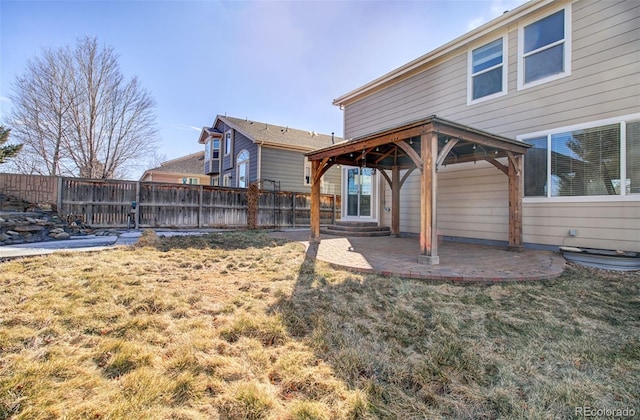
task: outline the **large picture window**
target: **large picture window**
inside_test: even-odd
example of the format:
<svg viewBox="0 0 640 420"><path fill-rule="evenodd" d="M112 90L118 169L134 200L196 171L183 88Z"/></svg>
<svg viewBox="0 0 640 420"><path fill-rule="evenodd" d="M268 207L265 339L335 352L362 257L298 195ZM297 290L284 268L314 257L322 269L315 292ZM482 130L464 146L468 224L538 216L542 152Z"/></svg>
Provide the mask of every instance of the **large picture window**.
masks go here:
<svg viewBox="0 0 640 420"><path fill-rule="evenodd" d="M242 150L237 157L237 188L247 188L249 180L249 152L246 150Z"/></svg>
<svg viewBox="0 0 640 420"><path fill-rule="evenodd" d="M499 95L506 92L506 65L505 61L506 51L506 38L501 38L475 49L471 50L469 56L470 73L469 84L469 103L482 99L488 99Z"/></svg>
<svg viewBox="0 0 640 420"><path fill-rule="evenodd" d="M546 17L524 26L520 30L518 57L519 66L518 73L518 88L524 88L560 78L570 74L570 7L568 6Z"/></svg>
<svg viewBox="0 0 640 420"><path fill-rule="evenodd" d="M622 121L550 132L546 135L525 138L525 141L533 146L525 155L524 184L525 197L573 197L596 196L622 196L640 194L640 121Z"/></svg>

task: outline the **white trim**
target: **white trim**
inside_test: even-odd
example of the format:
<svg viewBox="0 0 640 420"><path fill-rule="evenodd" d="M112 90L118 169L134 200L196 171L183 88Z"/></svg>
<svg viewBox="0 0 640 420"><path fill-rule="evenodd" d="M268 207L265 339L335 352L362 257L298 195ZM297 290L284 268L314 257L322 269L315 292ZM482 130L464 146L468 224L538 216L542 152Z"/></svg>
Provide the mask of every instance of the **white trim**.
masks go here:
<svg viewBox="0 0 640 420"><path fill-rule="evenodd" d="M348 201L348 193L347 189L348 179L347 171L350 169L362 169L357 166L348 166L342 165L341 169L342 173L341 193L343 198L341 201L341 220L346 221L379 222L379 209L377 203L379 199L378 183L379 176L377 172L372 175L371 196L371 216L349 216L347 211Z"/></svg>
<svg viewBox="0 0 640 420"><path fill-rule="evenodd" d="M506 32L491 41L476 44L469 48L467 54L467 104L468 106L503 96L507 95L508 91L508 32ZM498 39L502 39L502 63L473 74L473 51L498 40ZM498 68L500 66L502 66L502 87L501 91L475 99L473 99L473 77Z"/></svg>
<svg viewBox="0 0 640 420"><path fill-rule="evenodd" d="M518 91L533 87L566 77L571 76L572 44L572 12L571 3L553 10L541 17L539 16L521 22L518 27L517 71L517 89ZM524 82L524 28L530 25L558 12L564 8L564 39L553 43L525 54L529 56L557 45L564 43L564 71L550 76L527 83Z"/></svg>
<svg viewBox="0 0 640 420"><path fill-rule="evenodd" d="M585 202L583 203L600 202L640 202L640 194L633 195L629 195L625 196L617 195L581 196L543 197L523 197L523 203L576 203Z"/></svg>
<svg viewBox="0 0 640 420"><path fill-rule="evenodd" d="M529 139L533 139L547 136L547 163L546 196L523 197L523 203L541 203L564 202L630 202L640 201L640 194L626 194L626 136L627 132L626 127L627 122L631 122L640 120L640 113L635 113L622 116L583 123L541 131L533 133L529 133L515 136L517 140L526 142ZM551 179L551 168L552 164L551 159L551 137L554 135L586 129L604 126L614 124L619 124L620 128L620 194L612 195L590 196L552 196ZM526 166L523 171L526 173Z"/></svg>
<svg viewBox="0 0 640 420"><path fill-rule="evenodd" d="M247 149L243 149L238 153L237 153L235 158L236 178L236 188L248 188L250 181L250 153ZM240 184L240 169L242 165L246 165L245 168L245 182L244 180L245 185L241 187ZM246 159L239 160L240 155L246 152L247 156Z"/></svg>
<svg viewBox="0 0 640 420"><path fill-rule="evenodd" d="M531 138L540 137L551 135L572 131L591 128L599 126L617 123L624 121L634 121L640 119L640 113L634 113L616 117L582 123L569 126L560 127L536 132L517 135L515 140L524 141Z"/></svg>
<svg viewBox="0 0 640 420"><path fill-rule="evenodd" d="M224 156L228 156L232 154L234 139L233 129L229 129L225 131L224 136L224 147L225 145ZM231 135L230 136L229 147L227 151L227 146L226 142L227 134Z"/></svg>
<svg viewBox="0 0 640 420"><path fill-rule="evenodd" d="M622 121L620 125L620 135L621 139L620 146L620 178L621 182L620 189L621 196L625 197L627 196L626 189L626 183L627 173L626 169L627 163L627 156L626 139L627 131L626 129L627 121Z"/></svg>
<svg viewBox="0 0 640 420"><path fill-rule="evenodd" d="M261 170L262 150L262 144L257 144L257 163L256 161L257 166L257 170L256 179L259 180L261 179Z"/></svg>

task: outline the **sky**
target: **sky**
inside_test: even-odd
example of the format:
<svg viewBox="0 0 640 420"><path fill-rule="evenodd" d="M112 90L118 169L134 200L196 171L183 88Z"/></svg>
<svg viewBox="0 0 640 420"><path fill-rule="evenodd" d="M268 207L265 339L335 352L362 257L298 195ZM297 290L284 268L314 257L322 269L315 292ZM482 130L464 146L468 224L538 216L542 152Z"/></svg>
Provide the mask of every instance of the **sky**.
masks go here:
<svg viewBox="0 0 640 420"><path fill-rule="evenodd" d="M24 74L27 60L40 56L44 48L72 46L83 36L95 36L100 44L113 48L119 59L120 70L126 79L136 76L155 101L159 133L158 154L172 160L204 149L197 141L202 127L211 125L218 114L328 134L343 137L343 111L331 104L333 100L406 63L427 53L509 10L523 4L526 0L426 0L404 1L363 0L279 1L168 1L164 0L60 1L0 0L0 124L11 110L10 96L16 76Z"/></svg>

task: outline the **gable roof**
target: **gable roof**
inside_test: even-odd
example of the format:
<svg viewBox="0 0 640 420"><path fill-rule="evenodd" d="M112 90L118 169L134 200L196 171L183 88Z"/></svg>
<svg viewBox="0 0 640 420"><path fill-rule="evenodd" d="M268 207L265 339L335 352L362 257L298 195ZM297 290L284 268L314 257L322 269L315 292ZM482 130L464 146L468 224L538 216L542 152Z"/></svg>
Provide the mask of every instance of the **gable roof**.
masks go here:
<svg viewBox="0 0 640 420"><path fill-rule="evenodd" d="M330 135L288 127L279 126L263 122L259 122L250 120L218 115L214 124L214 128L221 121L230 127L240 132L255 143L270 146L305 151L309 151L325 147L342 141L342 138Z"/></svg>
<svg viewBox="0 0 640 420"><path fill-rule="evenodd" d="M333 100L333 105L340 106L346 105L424 71L432 66L437 62L453 54L459 53L461 49L466 49L470 44L491 33L499 30L550 5L562 3L566 0L532 0L520 6L463 35L388 73L360 87Z"/></svg>
<svg viewBox="0 0 640 420"><path fill-rule="evenodd" d="M145 173L153 171L154 172L183 173L199 174L200 176L203 172L204 164L204 151L202 151L164 162L158 167L146 170Z"/></svg>

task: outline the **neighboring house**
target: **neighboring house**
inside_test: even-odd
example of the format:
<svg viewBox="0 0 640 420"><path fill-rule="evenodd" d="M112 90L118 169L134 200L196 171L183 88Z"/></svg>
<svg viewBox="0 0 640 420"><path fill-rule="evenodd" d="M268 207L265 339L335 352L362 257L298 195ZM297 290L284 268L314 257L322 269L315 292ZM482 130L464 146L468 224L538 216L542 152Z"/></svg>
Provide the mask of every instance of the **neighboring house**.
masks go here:
<svg viewBox="0 0 640 420"><path fill-rule="evenodd" d="M437 134L438 162L432 162L437 183L436 206L431 213L421 197L421 177L419 169L400 181L399 231L405 233L431 234L423 225L432 213L436 219L434 231L448 239L492 243L511 242L511 214L515 214L513 228L529 245L574 246L640 251L640 2L633 0L622 1L568 0L533 0L377 79L334 100L344 113L344 136L352 142L380 148L394 144L406 152L409 139L402 144L392 135L395 128L408 130L416 120L431 128L441 123L431 115L447 120L442 126L452 131L451 121L469 128L455 136ZM371 179L370 205L363 214L344 208L342 214L391 226L392 183L375 174ZM475 143L473 129L532 145L521 162L509 142L485 136L476 137L486 143ZM347 158L342 150L330 149L308 157L315 162L325 158ZM447 142L453 139L463 146L447 149ZM497 157L509 155L507 159L486 158L487 149ZM409 171L400 165L402 178ZM502 172L510 174L508 184ZM512 178L521 184L510 186ZM407 155L418 156L420 149ZM464 159L457 160L459 149ZM341 200L347 207L349 198Z"/></svg>
<svg viewBox="0 0 640 420"><path fill-rule="evenodd" d="M212 177L212 185L245 188L253 181L263 181L264 189L273 189L275 181L280 191L301 192L309 192L311 167L304 153L342 141L342 139L329 135L243 119L217 115L212 127L204 127L199 138L199 143L205 145L205 159L199 170ZM321 182L321 194L340 194L340 171L336 168L326 173Z"/></svg>
<svg viewBox="0 0 640 420"><path fill-rule="evenodd" d="M187 184L206 185L210 185L210 176L202 174L202 169L204 162L204 152L199 152L164 162L158 167L146 170L139 181Z"/></svg>

